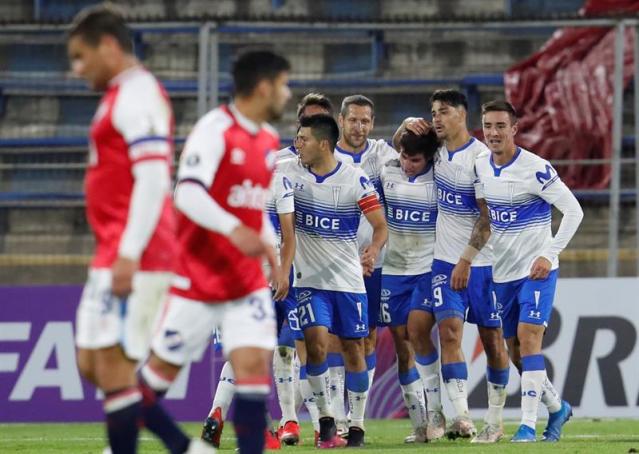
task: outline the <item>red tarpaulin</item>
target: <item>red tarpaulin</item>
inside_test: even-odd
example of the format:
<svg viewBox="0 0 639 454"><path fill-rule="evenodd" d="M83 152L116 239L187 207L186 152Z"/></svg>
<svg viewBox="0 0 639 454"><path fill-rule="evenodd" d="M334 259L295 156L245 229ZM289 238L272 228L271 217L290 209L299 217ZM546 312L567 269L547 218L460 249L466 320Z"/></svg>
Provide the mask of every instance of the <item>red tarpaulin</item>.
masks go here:
<svg viewBox="0 0 639 454"><path fill-rule="evenodd" d="M606 28L581 28L558 29L540 51L506 71L504 78L506 96L520 114L518 143L547 159L579 159L610 158L612 153L612 117L614 65L614 49L615 29ZM610 165L587 166L574 164L557 168L566 184L574 188L608 188L610 177ZM601 14L639 11L639 0L588 0L580 13L585 16ZM625 33L624 56L624 87L632 79L634 28L628 28Z"/></svg>

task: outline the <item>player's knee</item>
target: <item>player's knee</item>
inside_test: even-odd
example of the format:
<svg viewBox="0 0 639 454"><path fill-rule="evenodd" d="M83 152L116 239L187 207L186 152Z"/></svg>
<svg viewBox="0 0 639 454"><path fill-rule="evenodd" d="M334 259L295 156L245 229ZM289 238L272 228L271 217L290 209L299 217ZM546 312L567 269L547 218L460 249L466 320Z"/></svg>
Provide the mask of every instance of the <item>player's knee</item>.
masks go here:
<svg viewBox="0 0 639 454"><path fill-rule="evenodd" d="M461 330L453 323L446 323L450 320L446 320L439 325L439 331L440 341L442 348L450 347L454 347L460 345L461 341Z"/></svg>
<svg viewBox="0 0 639 454"><path fill-rule="evenodd" d="M506 354L503 338L500 330L496 329L480 328L480 335L484 349L488 358L496 358Z"/></svg>
<svg viewBox="0 0 639 454"><path fill-rule="evenodd" d="M79 351L76 360L79 372L81 376L91 383L96 385L94 362L90 352L84 351Z"/></svg>
<svg viewBox="0 0 639 454"><path fill-rule="evenodd" d="M314 342L306 345L307 361L316 364L322 363L326 359L327 355L327 346L318 342Z"/></svg>

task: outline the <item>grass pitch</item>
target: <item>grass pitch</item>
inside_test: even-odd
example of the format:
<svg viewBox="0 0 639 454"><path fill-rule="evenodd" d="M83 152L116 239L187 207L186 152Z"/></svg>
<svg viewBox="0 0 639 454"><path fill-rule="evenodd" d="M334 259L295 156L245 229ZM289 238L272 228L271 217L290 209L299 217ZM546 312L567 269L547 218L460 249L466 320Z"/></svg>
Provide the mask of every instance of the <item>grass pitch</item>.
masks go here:
<svg viewBox="0 0 639 454"><path fill-rule="evenodd" d="M512 444L508 441L516 429L517 423L511 422L506 424L506 437L496 445L472 445L466 440L449 441L443 440L428 444L409 445L403 443L404 436L410 432L409 420L367 420L366 448L357 450L358 453L403 453L435 451L452 453L462 449L470 453L526 453L549 452L574 453L618 453L639 452L639 420L625 419L596 420L588 419L573 419L565 427L562 439L559 443ZM4 424L0 425L0 453L31 453L100 454L105 445L104 428L102 424ZM303 423L302 428L303 444L296 447L283 447L282 451L289 454L317 452L312 445L312 429L309 423ZM165 451L149 432L141 432L139 453L161 453ZM233 428L230 423L225 425L220 452L234 452L235 445ZM187 423L182 426L193 436L199 436L200 425L196 423ZM539 436L546 422L539 421L538 426ZM479 429L483 423L476 421Z"/></svg>

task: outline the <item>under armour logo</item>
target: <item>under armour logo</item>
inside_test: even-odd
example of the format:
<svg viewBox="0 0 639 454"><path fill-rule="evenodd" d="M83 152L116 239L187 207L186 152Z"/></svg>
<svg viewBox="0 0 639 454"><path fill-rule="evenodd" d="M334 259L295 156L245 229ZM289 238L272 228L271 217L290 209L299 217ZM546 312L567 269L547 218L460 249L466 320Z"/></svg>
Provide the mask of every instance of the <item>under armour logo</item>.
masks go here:
<svg viewBox="0 0 639 454"><path fill-rule="evenodd" d="M294 189L297 190L302 191L304 187L304 184L297 182L296 182L294 186Z"/></svg>
<svg viewBox="0 0 639 454"><path fill-rule="evenodd" d="M528 316L529 318L540 319L541 317L541 312L539 311L530 310Z"/></svg>
<svg viewBox="0 0 639 454"><path fill-rule="evenodd" d="M356 324L355 327L355 331L365 331L366 329L366 324Z"/></svg>
<svg viewBox="0 0 639 454"><path fill-rule="evenodd" d="M490 318L491 320L500 319L500 317L498 313L492 312L490 314Z"/></svg>

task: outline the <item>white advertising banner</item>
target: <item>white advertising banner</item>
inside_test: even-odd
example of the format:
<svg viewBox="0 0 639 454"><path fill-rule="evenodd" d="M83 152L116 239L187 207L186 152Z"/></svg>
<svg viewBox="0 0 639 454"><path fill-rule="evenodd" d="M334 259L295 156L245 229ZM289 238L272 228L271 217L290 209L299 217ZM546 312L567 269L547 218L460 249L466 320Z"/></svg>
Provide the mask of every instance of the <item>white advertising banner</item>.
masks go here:
<svg viewBox="0 0 639 454"><path fill-rule="evenodd" d="M549 377L564 399L571 403L576 417L639 417L639 346L637 338L639 327L639 278L581 278L577 279L559 279L554 304L553 315L544 339L543 352ZM474 325L466 325L463 346L469 369L469 402L474 417L481 417L487 405L485 377L486 360ZM519 374L511 364L506 417L515 418L520 417ZM448 399L444 397L447 414L452 414ZM545 409L540 409L540 415L545 415Z"/></svg>

